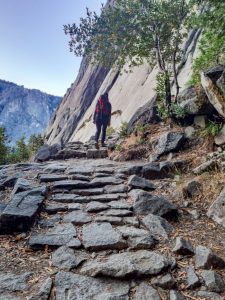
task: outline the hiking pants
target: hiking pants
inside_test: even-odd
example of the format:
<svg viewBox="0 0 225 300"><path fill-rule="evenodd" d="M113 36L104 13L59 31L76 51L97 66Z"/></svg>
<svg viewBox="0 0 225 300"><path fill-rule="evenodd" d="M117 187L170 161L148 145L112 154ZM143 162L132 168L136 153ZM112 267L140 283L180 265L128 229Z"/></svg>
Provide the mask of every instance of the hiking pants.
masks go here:
<svg viewBox="0 0 225 300"><path fill-rule="evenodd" d="M95 137L95 141L98 142L101 132L102 132L101 139L101 143L104 143L105 141L106 135L106 131L108 124L108 119L105 119L101 120L97 120L96 123L96 129L97 129Z"/></svg>

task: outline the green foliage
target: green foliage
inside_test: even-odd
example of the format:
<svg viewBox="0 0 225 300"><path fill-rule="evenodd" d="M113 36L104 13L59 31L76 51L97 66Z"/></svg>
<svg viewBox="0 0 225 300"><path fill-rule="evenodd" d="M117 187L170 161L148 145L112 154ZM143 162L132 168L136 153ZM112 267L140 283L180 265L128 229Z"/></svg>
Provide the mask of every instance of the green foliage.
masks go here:
<svg viewBox="0 0 225 300"><path fill-rule="evenodd" d="M120 128L119 132L119 136L120 138L124 138L128 136L127 129L128 123L126 122L122 122Z"/></svg>
<svg viewBox="0 0 225 300"><path fill-rule="evenodd" d="M36 135L35 134L30 137L28 144L25 141L25 136L23 136L16 142L16 146L12 147L8 146L8 139L6 135L5 128L1 127L0 128L0 165L5 164L17 163L19 162L28 161L37 151L44 143L44 139L43 138L40 134Z"/></svg>
<svg viewBox="0 0 225 300"><path fill-rule="evenodd" d="M166 96L165 89L165 74L160 72L159 72L156 77L156 86L155 90L157 94L157 97L160 102L164 102Z"/></svg>
<svg viewBox="0 0 225 300"><path fill-rule="evenodd" d="M44 139L41 134L36 135L34 134L30 136L28 143L29 155L32 156L35 154L36 154L37 150L44 144Z"/></svg>
<svg viewBox="0 0 225 300"><path fill-rule="evenodd" d="M26 161L28 160L30 156L29 149L25 142L25 136L22 136L16 143L17 147L16 148L16 156L18 157L18 161L23 162L21 161Z"/></svg>
<svg viewBox="0 0 225 300"><path fill-rule="evenodd" d="M111 127L107 127L107 132L106 130L107 136L110 136L114 134L115 133L115 129L114 128L110 126Z"/></svg>
<svg viewBox="0 0 225 300"><path fill-rule="evenodd" d="M123 146L121 145L123 144L116 144L115 149L116 151L120 152L124 150Z"/></svg>
<svg viewBox="0 0 225 300"><path fill-rule="evenodd" d="M7 139L5 128L1 127L0 128L0 165L7 163L7 159L9 151L9 148L7 147L8 137Z"/></svg>
<svg viewBox="0 0 225 300"><path fill-rule="evenodd" d="M200 135L204 137L207 136L211 136L215 137L218 134L222 127L222 124L220 123L218 123L210 121L206 124L206 128L202 130L200 134L202 134Z"/></svg>
<svg viewBox="0 0 225 300"><path fill-rule="evenodd" d="M193 74L191 79L190 84L198 84L200 81L200 73L211 67L219 64L223 64L225 60L225 18L224 19L225 11L225 2L218 0L192 0L192 4L196 5L200 4L204 9L200 15L196 9L193 13L190 18L191 25L202 28L202 35L199 46L200 51L200 55L195 59L193 66Z"/></svg>
<svg viewBox="0 0 225 300"><path fill-rule="evenodd" d="M173 116L177 119L184 119L188 114L188 113L187 109L186 109L177 103L172 103L170 109L172 117Z"/></svg>

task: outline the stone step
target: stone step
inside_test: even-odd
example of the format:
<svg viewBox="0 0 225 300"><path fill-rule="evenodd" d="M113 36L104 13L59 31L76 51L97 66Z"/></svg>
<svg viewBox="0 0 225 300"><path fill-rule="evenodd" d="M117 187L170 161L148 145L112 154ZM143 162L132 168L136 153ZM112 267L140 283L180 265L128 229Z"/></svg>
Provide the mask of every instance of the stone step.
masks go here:
<svg viewBox="0 0 225 300"><path fill-rule="evenodd" d="M121 199L126 198L127 195L125 194L108 194L89 196L81 196L74 194L54 194L52 197L52 201L56 202L67 203L88 203L93 201L102 202L108 202L115 201Z"/></svg>

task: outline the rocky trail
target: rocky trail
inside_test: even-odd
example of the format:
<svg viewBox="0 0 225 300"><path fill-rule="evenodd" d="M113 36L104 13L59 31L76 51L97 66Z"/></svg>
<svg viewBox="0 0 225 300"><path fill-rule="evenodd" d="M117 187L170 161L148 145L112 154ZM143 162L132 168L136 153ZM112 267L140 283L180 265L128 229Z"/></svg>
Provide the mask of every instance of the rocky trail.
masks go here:
<svg viewBox="0 0 225 300"><path fill-rule="evenodd" d="M225 299L224 271L225 267L224 243L225 229L208 218L204 209L196 216L203 207L195 207L195 213L183 203L175 201L172 196L176 190L176 182L172 173L183 166L181 161L168 161L148 163L143 161L117 162L106 158L88 159L82 157L78 159L56 160L44 162L1 166L0 174L0 300L19 300L24 299L35 300L92 300L123 300L127 299L140 300ZM96 150L89 150L95 158Z"/></svg>

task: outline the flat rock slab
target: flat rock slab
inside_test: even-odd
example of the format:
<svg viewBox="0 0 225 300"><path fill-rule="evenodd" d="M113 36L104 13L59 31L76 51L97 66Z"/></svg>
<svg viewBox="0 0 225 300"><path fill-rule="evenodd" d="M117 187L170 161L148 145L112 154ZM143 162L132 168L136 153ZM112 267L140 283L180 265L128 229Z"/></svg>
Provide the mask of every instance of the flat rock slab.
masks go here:
<svg viewBox="0 0 225 300"><path fill-rule="evenodd" d="M124 223L123 218L114 216L109 216L99 215L101 216L96 216L94 220L96 221L94 222L100 223L105 222L109 223L113 225L123 225Z"/></svg>
<svg viewBox="0 0 225 300"><path fill-rule="evenodd" d="M13 195L11 200L2 213L0 219L0 232L2 234L29 230L35 219L35 217L39 210L45 198L47 190L46 186L44 186L23 192Z"/></svg>
<svg viewBox="0 0 225 300"><path fill-rule="evenodd" d="M130 186L132 188L139 189L150 190L154 190L155 188L154 184L153 184L144 178L140 177L136 175L132 175L131 177L130 175L128 182L128 186Z"/></svg>
<svg viewBox="0 0 225 300"><path fill-rule="evenodd" d="M103 187L107 185L113 185L122 184L123 182L124 181L118 178L112 177L103 177L101 178L94 178L90 183L92 187Z"/></svg>
<svg viewBox="0 0 225 300"><path fill-rule="evenodd" d="M53 246L57 247L67 245L73 245L74 248L78 248L82 245L78 239L74 239L75 236L76 238L76 231L73 225L71 224L59 224L52 228L51 228L44 233L36 234L32 234L29 241L29 246L37 248L42 247L46 245Z"/></svg>
<svg viewBox="0 0 225 300"><path fill-rule="evenodd" d="M122 217L132 216L133 214L130 210L122 209L108 209L108 210L100 212L99 215L109 216L113 216Z"/></svg>
<svg viewBox="0 0 225 300"><path fill-rule="evenodd" d="M91 218L87 213L83 212L80 210L76 211L74 211L67 214L63 217L63 222L67 223L71 223L75 225L82 225L91 222L92 219Z"/></svg>
<svg viewBox="0 0 225 300"><path fill-rule="evenodd" d="M10 195L14 195L14 194L30 190L33 188L29 181L23 178L18 178L18 180L17 180L15 185L12 191L12 194Z"/></svg>
<svg viewBox="0 0 225 300"><path fill-rule="evenodd" d="M102 300L118 299L125 300L129 300L129 291L130 287L129 283L111 279L100 279L92 278L68 272L58 272L55 279L56 295L56 300L65 300L70 299L70 300L74 299L81 300L91 300L95 299Z"/></svg>
<svg viewBox="0 0 225 300"><path fill-rule="evenodd" d="M140 250L136 252L126 252L119 254L114 254L107 257L102 261L96 259L96 260L85 263L81 269L81 273L87 275L95 277L98 276L106 276L118 278L123 278L132 277L132 279L141 277L146 276L156 275L170 267L170 263L166 257L162 255L152 251Z"/></svg>
<svg viewBox="0 0 225 300"><path fill-rule="evenodd" d="M41 183L44 182L52 182L66 180L68 179L68 176L64 175L50 174L41 174L39 177L39 179Z"/></svg>
<svg viewBox="0 0 225 300"><path fill-rule="evenodd" d="M75 251L72 249L66 246L62 246L52 253L52 264L62 270L70 270L77 267L83 262L88 259L89 256L85 253L80 251Z"/></svg>
<svg viewBox="0 0 225 300"><path fill-rule="evenodd" d="M70 212L75 210L79 210L81 209L81 205L78 203L67 204L63 203L52 203L54 204L49 204L45 207L45 211L49 214L54 214L58 212Z"/></svg>
<svg viewBox="0 0 225 300"><path fill-rule="evenodd" d="M138 237L148 235L150 235L149 231L144 229L137 228L132 226L118 226L117 229L122 235L122 236L126 238L130 237L134 238L132 237Z"/></svg>
<svg viewBox="0 0 225 300"><path fill-rule="evenodd" d="M154 247L158 242L152 235L142 235L144 236L139 236L131 238L128 239L128 244L130 249L135 250L146 249L153 249Z"/></svg>
<svg viewBox="0 0 225 300"><path fill-rule="evenodd" d="M163 216L167 217L174 217L176 216L178 212L176 206L167 200L162 197L156 196L142 190L137 189L139 190L132 190L129 194L134 202L133 207L134 212L135 214L139 214L146 215L150 213L156 215L163 217Z"/></svg>
<svg viewBox="0 0 225 300"><path fill-rule="evenodd" d="M75 174L80 174L88 176L92 175L94 173L95 169L94 167L83 166L79 166L79 165L75 167L70 167L66 170L66 174L72 175Z"/></svg>
<svg viewBox="0 0 225 300"><path fill-rule="evenodd" d="M74 189L91 188L92 186L89 182L78 180L63 180L59 181L53 182L53 186L52 184L53 189L65 189L70 190Z"/></svg>
<svg viewBox="0 0 225 300"><path fill-rule="evenodd" d="M66 194L61 193L57 194L54 194L52 197L52 201L62 203L81 203L85 202L86 198L86 197L81 196L74 194Z"/></svg>
<svg viewBox="0 0 225 300"><path fill-rule="evenodd" d="M91 213L93 212L97 212L105 210L109 208L109 206L107 204L95 201L88 203L86 207L86 211Z"/></svg>
<svg viewBox="0 0 225 300"><path fill-rule="evenodd" d="M126 248L127 244L125 240L123 239L122 235L115 230L110 223L92 223L92 224L84 226L83 229L83 242L85 249L92 251L96 251L108 249L122 249Z"/></svg>
<svg viewBox="0 0 225 300"><path fill-rule="evenodd" d="M81 189L72 190L71 192L73 192L78 195L85 196L100 195L104 193L104 189L102 188L91 188L89 189L83 189L79 190Z"/></svg>
<svg viewBox="0 0 225 300"><path fill-rule="evenodd" d="M213 219L216 222L224 227L225 227L225 187L220 194L210 207L207 213L207 215L208 217Z"/></svg>
<svg viewBox="0 0 225 300"><path fill-rule="evenodd" d="M100 150L94 149L89 149L86 154L87 158L90 159L94 159L107 158L108 156L108 150L106 149L98 149Z"/></svg>
<svg viewBox="0 0 225 300"><path fill-rule="evenodd" d="M170 234L174 229L174 228L168 221L161 217L150 214L148 215L142 219L142 223L150 232L153 236L157 237L161 237L165 239L168 239L168 234Z"/></svg>
<svg viewBox="0 0 225 300"><path fill-rule="evenodd" d="M109 194L118 193L126 193L128 191L128 187L126 185L122 184L117 184L119 185L108 185L104 187L104 192Z"/></svg>
<svg viewBox="0 0 225 300"><path fill-rule="evenodd" d="M128 203L125 199L120 199L122 200L113 201L108 203L109 207L113 209L125 209L129 210L132 209L132 206L129 204Z"/></svg>
<svg viewBox="0 0 225 300"><path fill-rule="evenodd" d="M28 272L20 275L16 275L11 273L6 273L0 272L0 293L5 292L12 292L23 291L28 289L28 285L27 283L30 278L31 278L32 274L33 273Z"/></svg>

